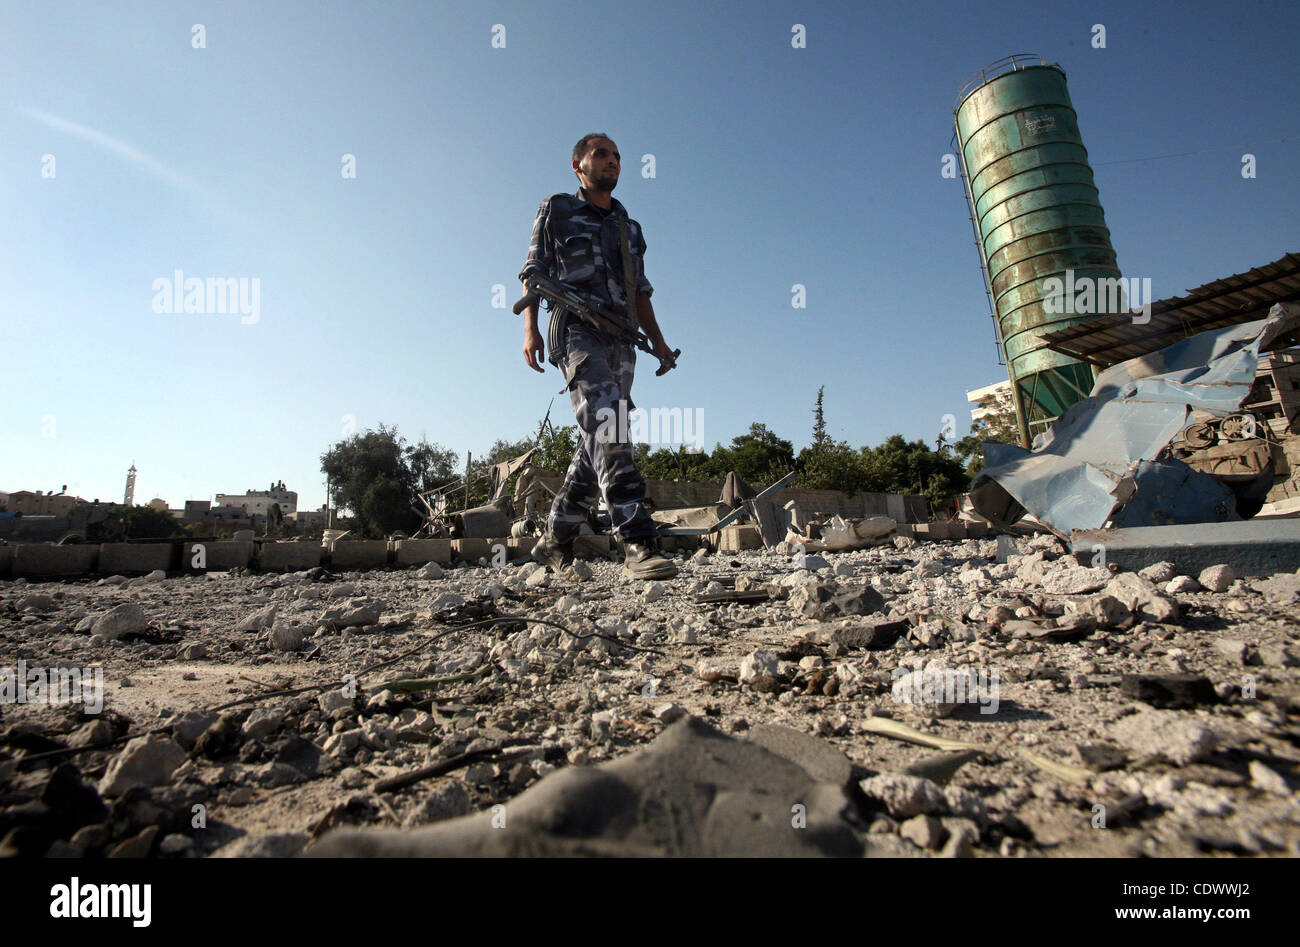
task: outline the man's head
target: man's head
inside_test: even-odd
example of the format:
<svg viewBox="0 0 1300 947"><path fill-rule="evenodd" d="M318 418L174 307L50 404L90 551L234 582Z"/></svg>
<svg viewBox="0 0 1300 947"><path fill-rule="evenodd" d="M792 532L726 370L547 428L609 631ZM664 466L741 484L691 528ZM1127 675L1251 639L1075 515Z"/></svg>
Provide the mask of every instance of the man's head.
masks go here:
<svg viewBox="0 0 1300 947"><path fill-rule="evenodd" d="M573 150L572 167L583 187L590 191L611 192L616 186L621 168L620 155L614 142L605 133L590 133L581 138Z"/></svg>

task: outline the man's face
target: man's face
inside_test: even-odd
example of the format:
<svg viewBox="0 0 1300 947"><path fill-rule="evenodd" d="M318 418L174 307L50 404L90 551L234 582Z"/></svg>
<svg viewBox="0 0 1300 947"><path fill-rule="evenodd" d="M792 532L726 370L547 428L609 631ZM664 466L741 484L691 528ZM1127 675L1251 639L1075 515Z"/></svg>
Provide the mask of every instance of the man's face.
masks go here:
<svg viewBox="0 0 1300 947"><path fill-rule="evenodd" d="M612 191L617 183L621 167L620 155L614 142L604 138L593 138L587 144L587 152L582 159L574 164L574 169L581 172L584 185L600 191Z"/></svg>

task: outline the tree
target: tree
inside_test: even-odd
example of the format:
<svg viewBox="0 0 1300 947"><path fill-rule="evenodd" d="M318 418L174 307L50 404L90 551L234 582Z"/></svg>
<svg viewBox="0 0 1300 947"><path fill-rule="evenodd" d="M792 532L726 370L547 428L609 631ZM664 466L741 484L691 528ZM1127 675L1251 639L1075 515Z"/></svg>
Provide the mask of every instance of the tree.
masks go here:
<svg viewBox="0 0 1300 947"><path fill-rule="evenodd" d="M149 539L157 539L168 538L181 532L179 521L168 512L148 507L122 507L117 511L122 514L125 524L125 535L130 538Z"/></svg>
<svg viewBox="0 0 1300 947"><path fill-rule="evenodd" d="M321 458L321 470L329 477L331 498L335 506L352 514L358 531L364 536L378 538L397 530L412 532L422 524L422 518L411 505L416 492L434 488L454 478L457 454L424 440L410 447L395 428L381 424L377 430L369 430L333 445Z"/></svg>
<svg viewBox="0 0 1300 947"><path fill-rule="evenodd" d="M824 385L819 387L815 406L812 445L814 449L823 447L828 442L823 407L823 401Z"/></svg>
<svg viewBox="0 0 1300 947"><path fill-rule="evenodd" d="M753 422L748 433L734 438L730 447L725 453L728 470L734 470L741 477L755 487L762 487L772 483L784 476L794 465L795 461L792 443L779 437L762 423ZM713 460L715 469L719 451L715 449Z"/></svg>
<svg viewBox="0 0 1300 947"><path fill-rule="evenodd" d="M985 467L982 443L986 440L994 440L1009 444L1020 444L1019 432L1013 403L1008 393L1006 397L999 395L991 412L972 423L969 434L952 444L955 454L965 465L965 471L972 478Z"/></svg>
<svg viewBox="0 0 1300 947"><path fill-rule="evenodd" d="M852 493L863 490L866 480L860 456L847 442L834 440L827 435L823 403L824 385L818 391L814 412L814 422L811 445L800 452L796 464L800 472L799 486L813 489L832 489Z"/></svg>
<svg viewBox="0 0 1300 947"><path fill-rule="evenodd" d="M933 506L941 506L953 497L966 491L969 486L969 478L959 461L948 452L931 450L923 440L908 442L899 434L894 434L876 448L862 448L860 452L867 490L871 492L926 495Z"/></svg>

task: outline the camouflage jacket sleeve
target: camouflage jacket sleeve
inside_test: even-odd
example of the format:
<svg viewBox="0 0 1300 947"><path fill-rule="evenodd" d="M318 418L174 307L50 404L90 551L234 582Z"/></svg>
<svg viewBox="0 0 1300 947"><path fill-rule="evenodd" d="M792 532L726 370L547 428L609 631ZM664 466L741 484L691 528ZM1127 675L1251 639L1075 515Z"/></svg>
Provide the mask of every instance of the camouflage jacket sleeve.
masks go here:
<svg viewBox="0 0 1300 947"><path fill-rule="evenodd" d="M533 226L527 257L518 277L521 281L530 274L536 272L549 277L554 277L555 268L553 245L549 229L551 198L546 198L539 206Z"/></svg>

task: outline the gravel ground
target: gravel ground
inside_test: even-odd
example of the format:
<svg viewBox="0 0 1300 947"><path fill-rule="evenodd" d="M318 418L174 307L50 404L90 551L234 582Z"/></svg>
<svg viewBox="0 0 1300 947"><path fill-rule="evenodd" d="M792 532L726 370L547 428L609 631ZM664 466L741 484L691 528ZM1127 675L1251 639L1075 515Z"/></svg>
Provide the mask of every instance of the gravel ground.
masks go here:
<svg viewBox="0 0 1300 947"><path fill-rule="evenodd" d="M607 560L556 577L534 564L274 575L237 572L35 583L0 581L0 669L27 668L103 668L102 710L39 700L0 703L0 848L18 854L184 857L297 853L332 828L418 826L490 808L556 770L620 757L647 743L685 713L740 738L759 724L780 724L819 738L851 760L853 795L874 853L993 856L1300 855L1300 809L1295 792L1300 735L1300 575L1238 578L1225 568L1183 578L1170 566L1134 574L1082 567L1049 535L1003 543L1004 563L994 540L917 544L907 539L861 551L802 557L790 549L679 557L680 575L668 582L629 584ZM954 755L876 732L886 720L984 750ZM448 772L393 791L379 781L469 753ZM148 732L154 736L72 754L56 752ZM506 621L458 629L458 624L518 615L551 623Z"/></svg>

